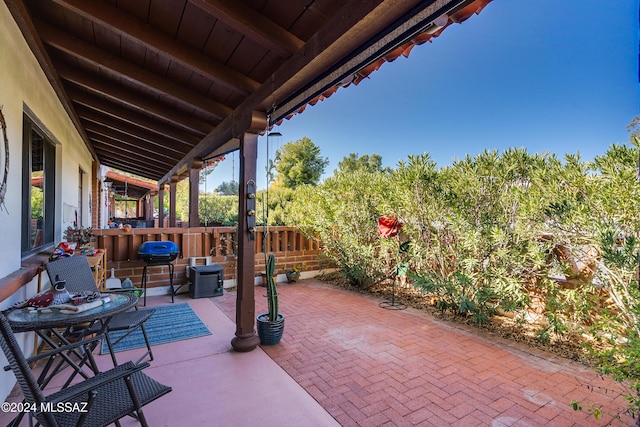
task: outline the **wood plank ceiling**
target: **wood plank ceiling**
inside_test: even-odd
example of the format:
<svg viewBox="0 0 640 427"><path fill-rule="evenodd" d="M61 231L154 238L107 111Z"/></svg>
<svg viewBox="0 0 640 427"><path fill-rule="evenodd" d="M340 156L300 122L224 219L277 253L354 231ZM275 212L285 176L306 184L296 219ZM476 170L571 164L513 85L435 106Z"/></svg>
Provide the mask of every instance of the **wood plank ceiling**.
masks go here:
<svg viewBox="0 0 640 427"><path fill-rule="evenodd" d="M178 175L182 175L196 162L237 149L237 137L246 129L264 130L267 116L275 123L302 111L305 106L331 94L340 87L356 84L385 62L390 61L436 36L449 24L461 22L482 9L491 0L81 0L5 0L15 20L96 160L101 164L163 183Z"/></svg>

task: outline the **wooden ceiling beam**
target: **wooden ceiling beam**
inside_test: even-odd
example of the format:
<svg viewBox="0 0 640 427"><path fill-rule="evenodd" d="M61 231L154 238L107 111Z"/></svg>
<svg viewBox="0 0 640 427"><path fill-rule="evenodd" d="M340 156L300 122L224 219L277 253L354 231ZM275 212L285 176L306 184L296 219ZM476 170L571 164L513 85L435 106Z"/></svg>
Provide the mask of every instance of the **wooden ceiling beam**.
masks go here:
<svg viewBox="0 0 640 427"><path fill-rule="evenodd" d="M210 15L219 19L237 31L245 35L264 47L272 51L285 58L287 58L304 46L304 42L289 32L244 3L234 0L188 0L193 4Z"/></svg>
<svg viewBox="0 0 640 427"><path fill-rule="evenodd" d="M115 157L129 160L133 163L131 165L140 164L140 168L147 167L151 170L160 169L155 167L141 164L139 157L153 158L156 165L170 165L174 159L169 158L165 161L156 156L148 150L125 141L123 141L88 130L88 132L92 140L92 142L104 152L110 153L112 157ZM116 145L121 142L125 143L122 145Z"/></svg>
<svg viewBox="0 0 640 427"><path fill-rule="evenodd" d="M116 158L131 163L132 168L128 170L134 170L139 175L143 176L142 171L153 171L155 175L162 174L160 167L169 167L175 163L175 161L162 161L158 159L154 160L153 164L140 162L139 158L143 156L149 157L149 153L144 150L139 150L135 146L95 134L93 136L89 130L91 141L95 146L96 150L106 155L111 159Z"/></svg>
<svg viewBox="0 0 640 427"><path fill-rule="evenodd" d="M246 95L257 89L260 83L219 62L212 60L184 43L179 43L176 39L157 30L120 9L116 8L105 2L98 1L72 0L51 0L55 3L117 34L126 39L141 45L161 56L166 57L180 64L186 68L230 89Z"/></svg>
<svg viewBox="0 0 640 427"><path fill-rule="evenodd" d="M77 70L67 65L60 64L58 67L58 72L61 78L79 87L88 92L105 98L124 108L139 112L146 115L150 115L173 126L202 137L211 131L214 127L213 125L200 121L185 113L180 112L174 108L166 107L156 101L135 94L104 79L97 78L88 74Z"/></svg>
<svg viewBox="0 0 640 427"><path fill-rule="evenodd" d="M230 115L233 109L219 102L190 90L167 79L122 59L111 53L61 31L54 27L40 20L36 20L35 24L44 43L52 47L68 54L83 62L106 69L123 79L145 88L194 110L197 110L204 114L209 114L221 119Z"/></svg>
<svg viewBox="0 0 640 427"><path fill-rule="evenodd" d="M97 136L93 136L92 140L96 145L96 149L99 148L102 152L107 153L113 158L117 158L126 161L131 162L132 166L137 167L134 165L140 165L140 169L147 168L147 170L156 170L158 169L146 164L146 162L143 166L136 156L145 156L149 157L147 152L143 150L138 150L135 147L128 145L121 147L113 145L115 141L109 138ZM169 162L164 162L157 160L157 165L172 164ZM154 163L156 160L154 157Z"/></svg>
<svg viewBox="0 0 640 427"><path fill-rule="evenodd" d="M183 154L193 145L175 141L168 138L157 136L157 134L146 131L138 127L119 121L115 121L104 115L88 109L84 107L80 107L77 111L78 115L83 121L97 124L137 139L137 140L151 145L160 147L165 150L169 147L168 151Z"/></svg>
<svg viewBox="0 0 640 427"><path fill-rule="evenodd" d="M151 182L127 175L112 170L108 170L105 178L124 183L126 183L130 186L135 186L143 189L150 190L157 190L157 182Z"/></svg>
<svg viewBox="0 0 640 427"><path fill-rule="evenodd" d="M124 171L129 170L133 170L137 171L137 174L143 176L156 180L158 175L162 173L159 168L155 168L147 163L141 162L136 158L136 154L126 149L120 150L112 145L108 142L103 142L99 139L94 139L93 141L96 147L96 151L105 159L104 165L111 167L116 163L127 166L123 168L119 167L117 168Z"/></svg>
<svg viewBox="0 0 640 427"><path fill-rule="evenodd" d="M168 150L179 154L183 154L190 149L194 145L187 144L183 141L177 141L148 131L143 129L138 126L123 122L122 120L115 120L103 114L84 107L80 107L76 110L78 115L83 121L98 124L122 133L154 146L159 146L165 149L169 148Z"/></svg>
<svg viewBox="0 0 640 427"><path fill-rule="evenodd" d="M130 125L138 127L140 130L154 134L161 138L167 138L185 146L195 146L201 139L194 135L172 127L151 118L145 115L137 113L133 111L123 114L122 109L116 105L105 100L94 97L75 88L69 88L68 91L73 103L76 104L76 111L78 111L78 107L88 109L97 113L104 115L105 121L112 120L118 123L126 123ZM78 116L82 117L82 113L78 112Z"/></svg>
<svg viewBox="0 0 640 427"><path fill-rule="evenodd" d="M101 124L85 120L83 123L88 134L93 141L93 135L99 135L112 140L114 145L120 143L133 148L146 158L166 159L168 163L179 160L181 152L173 149L169 146L164 146L160 144L151 143L135 136L124 133L118 130L107 127Z"/></svg>
<svg viewBox="0 0 640 427"><path fill-rule="evenodd" d="M117 157L110 157L108 152L103 151L98 144L95 151L100 155L101 159L105 159L100 163L109 167L124 171L129 170L136 170L140 174L153 180L157 180L159 176L159 171L140 166L139 162L131 161L131 159L125 159Z"/></svg>
<svg viewBox="0 0 640 427"><path fill-rule="evenodd" d="M126 157L121 154L115 153L105 150L105 146L98 143L96 145L96 151L104 160L103 165L121 171L135 171L136 174L155 181L160 177L161 173L159 170L148 163L142 164L133 157Z"/></svg>
<svg viewBox="0 0 640 427"><path fill-rule="evenodd" d="M126 186L122 182L114 180L108 180L112 182L111 191L112 194L122 195L126 192L129 200L134 199L139 200L152 191L148 189L135 186L130 184Z"/></svg>

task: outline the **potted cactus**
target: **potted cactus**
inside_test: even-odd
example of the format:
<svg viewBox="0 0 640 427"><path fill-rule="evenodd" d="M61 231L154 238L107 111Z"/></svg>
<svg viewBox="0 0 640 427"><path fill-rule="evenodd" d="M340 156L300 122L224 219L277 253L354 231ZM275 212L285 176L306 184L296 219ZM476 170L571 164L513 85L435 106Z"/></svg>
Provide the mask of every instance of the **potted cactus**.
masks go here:
<svg viewBox="0 0 640 427"><path fill-rule="evenodd" d="M276 282L274 278L275 266L275 258L272 253L268 258L266 265L267 295L268 301L268 312L257 315L257 331L262 345L274 345L279 343L283 334L285 315L278 312L278 298Z"/></svg>

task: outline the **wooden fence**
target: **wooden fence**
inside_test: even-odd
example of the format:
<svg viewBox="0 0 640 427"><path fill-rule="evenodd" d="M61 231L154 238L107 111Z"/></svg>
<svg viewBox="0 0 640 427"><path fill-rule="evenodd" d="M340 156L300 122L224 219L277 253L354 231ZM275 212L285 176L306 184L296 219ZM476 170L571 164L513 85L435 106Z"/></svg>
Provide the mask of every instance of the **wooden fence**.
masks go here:
<svg viewBox="0 0 640 427"><path fill-rule="evenodd" d="M233 227L198 227L194 228L135 228L130 231L115 229L101 229L93 231L96 237L96 247L106 249L107 277L113 267L117 278L123 279L128 277L138 286L141 282L143 268L146 264L138 257L138 251L141 244L147 241L172 241L179 247L179 253L175 268L174 283L179 285L187 282L186 267L193 262L200 266L207 260L224 268L226 279L235 279L236 273L237 230ZM264 272L265 252L276 255L278 274L296 265L303 266L303 271L316 271L326 267L322 257L319 240L307 239L303 234L293 227L269 227L265 229L259 226L255 238L256 262L256 276ZM168 285L168 267L159 266L148 269L148 287Z"/></svg>

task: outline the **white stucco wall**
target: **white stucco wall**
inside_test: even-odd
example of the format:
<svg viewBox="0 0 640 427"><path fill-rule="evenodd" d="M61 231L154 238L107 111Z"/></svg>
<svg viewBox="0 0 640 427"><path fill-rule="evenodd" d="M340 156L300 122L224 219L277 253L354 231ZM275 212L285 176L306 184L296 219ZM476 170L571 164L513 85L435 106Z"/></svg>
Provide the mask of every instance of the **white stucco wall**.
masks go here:
<svg viewBox="0 0 640 427"><path fill-rule="evenodd" d="M56 240L62 240L62 233L71 223L69 209L78 206L78 176L80 167L85 173L83 198L85 226L90 226L89 201L92 158L89 152L44 74L13 19L4 2L0 2L0 106L6 122L10 156L8 177L4 208L0 210L0 279L21 268L21 211L22 141L23 111L30 110L45 127L44 131L53 137L57 142L56 182L57 188L55 212L56 220ZM0 370L0 400L4 400L15 383L13 374ZM8 300L0 302L0 309L34 294L36 289L36 280ZM34 339L25 334L18 334L19 341L25 346L25 353L31 354ZM0 366L4 366L6 362L3 353L0 357Z"/></svg>

